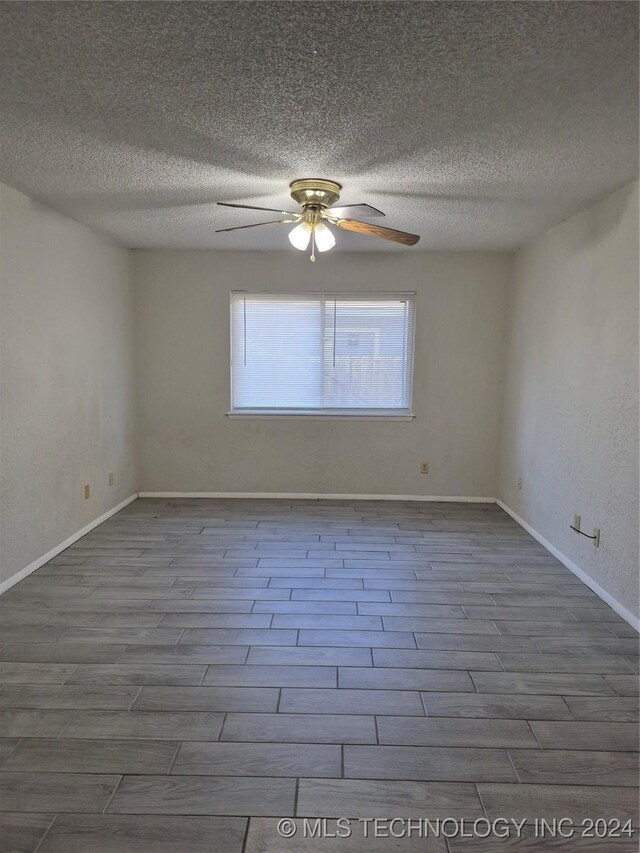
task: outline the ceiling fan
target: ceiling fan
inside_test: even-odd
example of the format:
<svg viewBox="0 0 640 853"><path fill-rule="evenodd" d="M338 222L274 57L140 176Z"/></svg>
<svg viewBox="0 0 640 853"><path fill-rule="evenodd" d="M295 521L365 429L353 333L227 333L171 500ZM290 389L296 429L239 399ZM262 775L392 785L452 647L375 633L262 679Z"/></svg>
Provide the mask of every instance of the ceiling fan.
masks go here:
<svg viewBox="0 0 640 853"><path fill-rule="evenodd" d="M352 215L367 217L379 217L385 215L381 211L367 204L356 204L339 207L332 207L339 199L342 186L335 181L320 179L299 179L290 183L290 192L292 197L301 207L300 211L294 212L227 202L216 202L222 206L274 212L286 217L248 225L219 229L215 233L251 228L269 224L288 224L295 223L295 227L289 232L289 240L294 247L302 251L311 246L310 261L316 261L315 251L324 252L334 247L336 242L330 225L360 234L372 236L411 246L418 242L420 236L352 219Z"/></svg>

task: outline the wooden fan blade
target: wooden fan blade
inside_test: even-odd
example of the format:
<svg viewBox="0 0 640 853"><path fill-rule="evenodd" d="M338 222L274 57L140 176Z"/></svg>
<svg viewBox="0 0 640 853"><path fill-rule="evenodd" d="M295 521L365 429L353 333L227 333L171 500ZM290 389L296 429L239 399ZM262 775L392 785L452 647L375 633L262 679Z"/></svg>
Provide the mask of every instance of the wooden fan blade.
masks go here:
<svg viewBox="0 0 640 853"><path fill-rule="evenodd" d="M365 203L366 204L357 204L335 207L331 207L326 210L326 213L334 217L339 218L355 216L368 217L377 217L386 216L383 212L376 208Z"/></svg>
<svg viewBox="0 0 640 853"><path fill-rule="evenodd" d="M348 219L339 219L334 223L342 229L365 235L377 237L406 245L413 245L417 243L420 238L416 235L400 231L371 224Z"/></svg>
<svg viewBox="0 0 640 853"><path fill-rule="evenodd" d="M237 226L223 229L218 229L213 232L215 233L219 233L250 228L257 227L264 225L270 224L285 223L290 223L296 220L272 220L269 221L241 226Z"/></svg>
<svg viewBox="0 0 640 853"><path fill-rule="evenodd" d="M290 215L294 215L292 212L288 211L270 208L247 205L235 203L217 202L217 205L235 208L241 208L246 209L267 211L272 212L276 212L281 214Z"/></svg>

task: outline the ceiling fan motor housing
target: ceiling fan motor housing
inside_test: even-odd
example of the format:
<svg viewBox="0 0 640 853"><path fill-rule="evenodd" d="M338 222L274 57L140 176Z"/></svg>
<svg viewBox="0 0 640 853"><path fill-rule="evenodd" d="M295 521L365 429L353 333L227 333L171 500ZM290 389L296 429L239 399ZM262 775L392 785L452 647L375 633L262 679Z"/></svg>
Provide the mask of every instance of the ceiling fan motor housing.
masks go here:
<svg viewBox="0 0 640 853"><path fill-rule="evenodd" d="M309 178L295 180L290 183L290 190L292 198L301 205L305 207L309 205L324 207L328 207L334 204L340 197L341 185L335 181L320 179Z"/></svg>

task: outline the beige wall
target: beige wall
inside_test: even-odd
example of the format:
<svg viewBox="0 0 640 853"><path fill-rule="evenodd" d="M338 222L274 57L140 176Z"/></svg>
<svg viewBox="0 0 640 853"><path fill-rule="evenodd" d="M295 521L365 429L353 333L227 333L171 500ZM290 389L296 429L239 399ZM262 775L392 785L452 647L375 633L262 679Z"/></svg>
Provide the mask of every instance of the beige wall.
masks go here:
<svg viewBox="0 0 640 853"><path fill-rule="evenodd" d="M151 251L135 252L139 355L140 491L388 494L407 495L494 496L496 492L497 442L503 363L505 293L510 271L510 257L495 253L330 253L311 265L305 256L294 253ZM229 420L225 415L229 407L229 294L232 289L359 291L374 290L417 290L414 402L415 420L411 422L271 419ZM429 461L430 473L422 476L418 469L422 460Z"/></svg>
<svg viewBox="0 0 640 853"><path fill-rule="evenodd" d="M0 581L11 577L100 515L136 491L133 297L128 253L110 245L89 230L2 185L0 194L1 221L0 270L0 406ZM91 483L91 499L84 501L83 484ZM108 471L114 471L115 485L108 486Z"/></svg>
<svg viewBox="0 0 640 853"><path fill-rule="evenodd" d="M533 241L516 255L514 278L510 291L509 330L499 484L499 495L506 504L633 614L638 614L638 184L623 189ZM582 527L590 534L595 526L603 531L600 549L568 529L575 513L582 515ZM523 482L522 491L516 487L519 476Z"/></svg>

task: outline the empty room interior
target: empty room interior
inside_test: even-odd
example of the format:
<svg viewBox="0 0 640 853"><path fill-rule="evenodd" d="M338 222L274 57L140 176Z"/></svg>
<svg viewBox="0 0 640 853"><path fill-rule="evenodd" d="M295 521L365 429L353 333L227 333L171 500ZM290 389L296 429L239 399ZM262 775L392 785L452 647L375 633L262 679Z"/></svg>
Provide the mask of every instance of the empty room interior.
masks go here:
<svg viewBox="0 0 640 853"><path fill-rule="evenodd" d="M638 4L634 2L450 2L335 0L236 2L19 2L0 2L0 852L9 853L490 853L542 850L611 853L638 852L639 404Z"/></svg>

